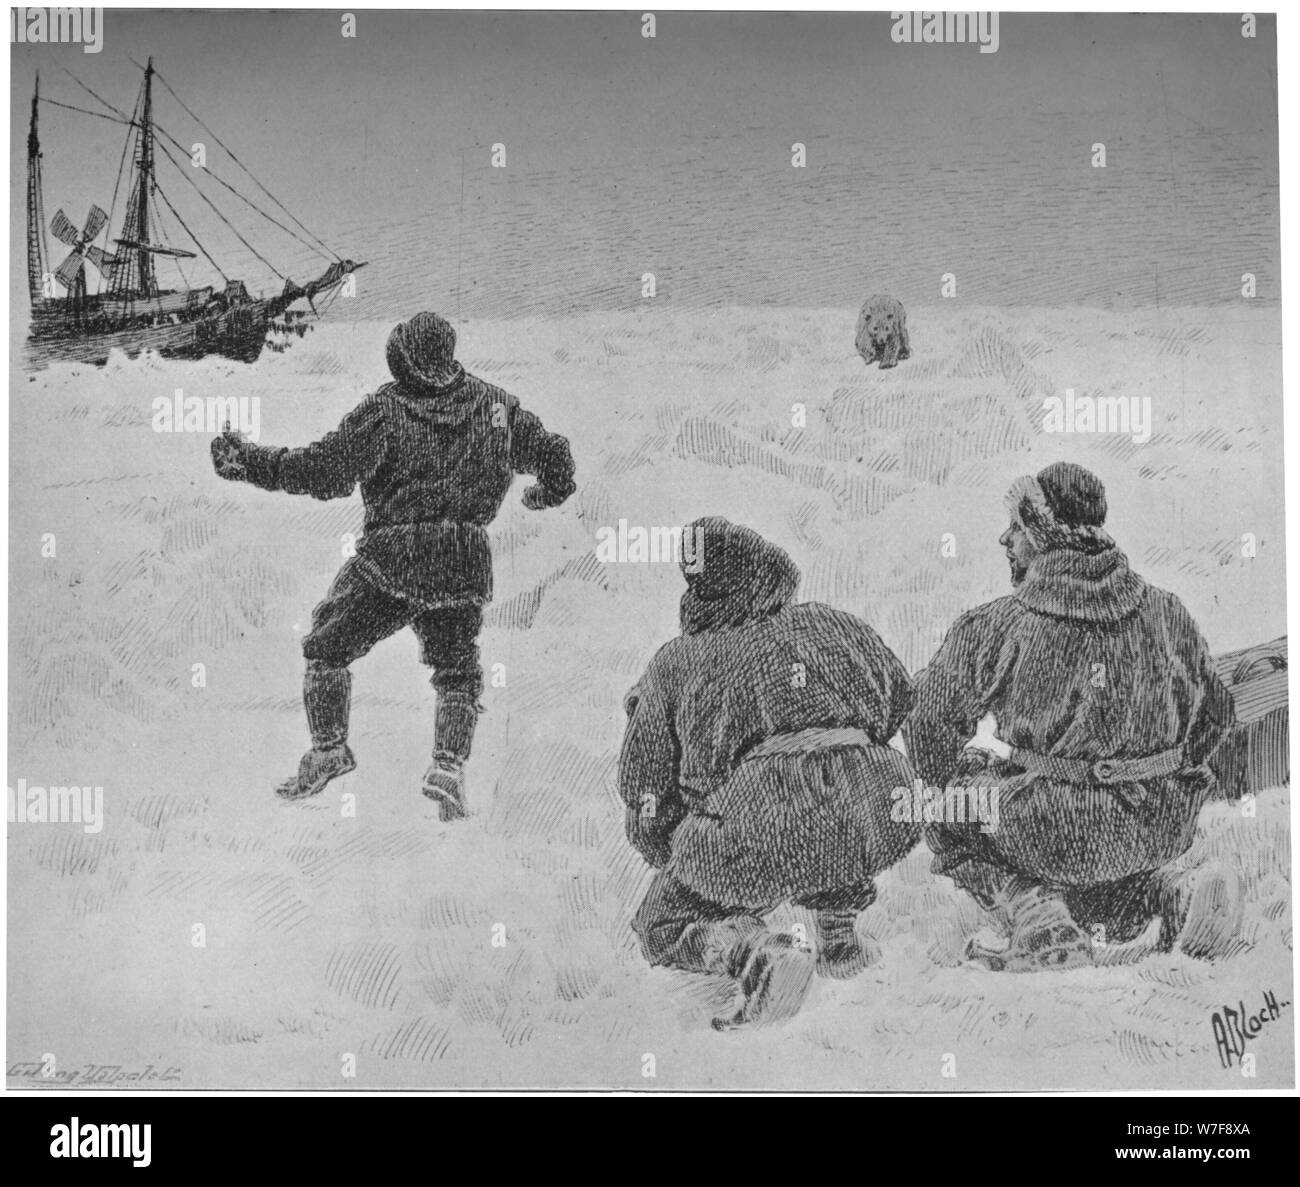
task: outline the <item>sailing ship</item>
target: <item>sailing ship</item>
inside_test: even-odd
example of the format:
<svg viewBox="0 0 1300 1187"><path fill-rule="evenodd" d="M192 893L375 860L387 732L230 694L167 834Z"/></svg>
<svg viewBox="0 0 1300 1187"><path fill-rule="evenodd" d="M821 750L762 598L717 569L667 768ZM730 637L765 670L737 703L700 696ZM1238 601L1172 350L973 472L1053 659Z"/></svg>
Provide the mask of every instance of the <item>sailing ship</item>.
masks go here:
<svg viewBox="0 0 1300 1187"><path fill-rule="evenodd" d="M214 355L245 362L255 362L265 347L282 351L290 335L303 335L309 314L297 304L305 301L312 315L318 315L317 298L332 300L364 263L341 258L304 227L184 103L148 59L133 113L126 115L67 72L105 111L41 98L39 76L32 102L27 154L27 259L31 314L27 359L37 367L59 359L103 365L114 350L132 358L148 350L170 358L197 358ZM70 252L52 272L45 233L38 114L42 103L115 121L129 127L122 162L130 161L130 182L119 235L110 251L95 242L113 220L95 203L80 228L60 209L48 229ZM244 246L283 281L282 291L270 296L252 295L243 281L231 278L207 251L168 198L154 171L160 149ZM329 264L317 278L299 285L282 273L251 245L190 174L201 171ZM196 170L187 149L155 121L153 95L155 77L277 208L291 227L204 166ZM163 288L158 281L156 260L173 259L184 282L181 261L197 259L201 254L220 275L225 286ZM160 198L193 247L179 247L167 241L157 203ZM87 278L88 265L97 275L94 292ZM180 161L167 146L168 141L181 153Z"/></svg>

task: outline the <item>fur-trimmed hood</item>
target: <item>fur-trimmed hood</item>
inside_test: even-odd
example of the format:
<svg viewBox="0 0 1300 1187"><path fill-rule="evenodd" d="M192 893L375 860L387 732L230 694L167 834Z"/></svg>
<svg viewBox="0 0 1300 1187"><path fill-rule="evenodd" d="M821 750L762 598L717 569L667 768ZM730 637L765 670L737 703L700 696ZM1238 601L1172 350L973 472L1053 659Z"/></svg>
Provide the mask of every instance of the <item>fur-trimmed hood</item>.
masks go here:
<svg viewBox="0 0 1300 1187"><path fill-rule="evenodd" d="M473 405L472 395L466 389L466 373L454 356L456 338L454 330L445 320L433 313L421 313L394 328L386 343L386 361L395 381L381 389L383 393L400 399L417 417L455 423L468 415Z"/></svg>
<svg viewBox="0 0 1300 1187"><path fill-rule="evenodd" d="M1006 506L1013 520L1021 525L1040 552L1063 549L1092 554L1115 548L1115 542L1102 525L1105 514L1104 495L1098 508L1089 509L1073 521L1062 518L1052 507L1040 476L1023 476L1013 483L1006 497Z"/></svg>
<svg viewBox="0 0 1300 1187"><path fill-rule="evenodd" d="M476 396L471 386L466 383L467 375L462 371L454 382L443 387L415 388L404 382L393 382L383 385L375 395L396 399L415 416L423 420L449 424L462 422L472 413L476 405Z"/></svg>
<svg viewBox="0 0 1300 1187"><path fill-rule="evenodd" d="M1012 520L1023 528L1039 554L1030 563L1015 596L1030 610L1059 618L1105 623L1119 622L1139 610L1148 589L1142 578L1130 570L1127 559L1103 526L1107 511L1104 487L1095 475L1075 463L1061 462L1043 469L1036 475L1016 479L1005 498Z"/></svg>
<svg viewBox="0 0 1300 1187"><path fill-rule="evenodd" d="M683 635L728 628L775 615L793 600L800 580L799 569L785 551L744 525L734 524L722 517L702 517L688 527L696 542L696 558L690 566L700 565L694 572L683 559L682 567L688 586L680 602L680 627Z"/></svg>
<svg viewBox="0 0 1300 1187"><path fill-rule="evenodd" d="M1088 552L1062 547L1041 554L1032 561L1015 595L1029 610L1059 618L1116 624L1141 609L1148 588L1146 582L1130 569L1125 555L1113 545L1095 552Z"/></svg>

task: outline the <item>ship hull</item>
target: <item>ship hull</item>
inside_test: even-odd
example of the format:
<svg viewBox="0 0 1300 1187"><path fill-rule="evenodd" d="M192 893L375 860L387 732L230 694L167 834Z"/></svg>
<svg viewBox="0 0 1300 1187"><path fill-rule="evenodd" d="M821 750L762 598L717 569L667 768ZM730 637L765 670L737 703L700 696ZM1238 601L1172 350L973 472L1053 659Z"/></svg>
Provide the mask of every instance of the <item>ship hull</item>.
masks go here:
<svg viewBox="0 0 1300 1187"><path fill-rule="evenodd" d="M255 301L244 306L188 321L147 325L126 326L119 329L83 330L51 324L35 327L27 343L28 364L37 367L57 362L76 362L98 366L105 365L115 350L130 359L151 351L165 358L194 359L212 355L247 363L255 362L265 347L268 333L274 328L269 302Z"/></svg>

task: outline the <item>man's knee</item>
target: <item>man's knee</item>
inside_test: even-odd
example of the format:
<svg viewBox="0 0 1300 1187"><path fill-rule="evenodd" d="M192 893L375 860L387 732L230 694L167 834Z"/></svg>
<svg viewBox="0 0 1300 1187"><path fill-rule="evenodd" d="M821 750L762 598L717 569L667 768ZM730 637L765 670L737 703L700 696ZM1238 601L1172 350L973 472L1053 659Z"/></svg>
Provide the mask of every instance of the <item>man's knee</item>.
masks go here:
<svg viewBox="0 0 1300 1187"><path fill-rule="evenodd" d="M643 955L651 966L665 966L691 972L736 975L746 944L763 929L762 919L755 913L739 909L727 910L700 898L693 904L682 900L667 910L663 901L654 904L649 895L632 922L639 939Z"/></svg>
<svg viewBox="0 0 1300 1187"><path fill-rule="evenodd" d="M632 927L639 940L643 957L652 965L667 965L680 963L682 955L682 941L693 924L723 913L717 907L693 892L666 871L659 871L633 917Z"/></svg>
<svg viewBox="0 0 1300 1187"><path fill-rule="evenodd" d="M1095 937L1116 943L1126 942L1139 936L1157 912L1152 900L1152 892L1157 872L1149 871L1112 881L1084 887L1072 887L1063 892L1063 897L1072 916L1079 925Z"/></svg>
<svg viewBox="0 0 1300 1187"><path fill-rule="evenodd" d="M324 629L314 629L303 639L302 652L309 667L323 670L328 669L347 669L363 652L358 654L355 646L341 632Z"/></svg>
<svg viewBox="0 0 1300 1187"><path fill-rule="evenodd" d="M923 835L925 843L934 856L931 868L934 874L947 874L972 861L990 860L993 856L988 838L978 826L941 823L932 823L925 826Z"/></svg>
<svg viewBox="0 0 1300 1187"><path fill-rule="evenodd" d="M632 921L632 927L638 939L643 958L652 966L671 964L681 942L683 934L691 921L688 917L666 916L655 909L647 898L638 909Z"/></svg>
<svg viewBox="0 0 1300 1187"><path fill-rule="evenodd" d="M350 679L351 673L348 665L334 663L327 660L306 656L305 671L307 679L319 682L344 679Z"/></svg>
<svg viewBox="0 0 1300 1187"><path fill-rule="evenodd" d="M473 659L463 659L451 664L434 664L430 682L437 693L442 697L459 696L471 701L477 701L484 688L483 673L476 649Z"/></svg>
<svg viewBox="0 0 1300 1187"><path fill-rule="evenodd" d="M305 661L326 668L345 669L369 652L380 638L392 633L386 620L381 623L378 614L365 614L353 606L333 613L329 609L319 612L311 630L303 640L302 650Z"/></svg>
<svg viewBox="0 0 1300 1187"><path fill-rule="evenodd" d="M336 668L345 668L366 654L380 641L403 627L411 619L411 609L405 603L370 585L346 565L335 581L326 597L313 611L312 626L302 645L304 659Z"/></svg>

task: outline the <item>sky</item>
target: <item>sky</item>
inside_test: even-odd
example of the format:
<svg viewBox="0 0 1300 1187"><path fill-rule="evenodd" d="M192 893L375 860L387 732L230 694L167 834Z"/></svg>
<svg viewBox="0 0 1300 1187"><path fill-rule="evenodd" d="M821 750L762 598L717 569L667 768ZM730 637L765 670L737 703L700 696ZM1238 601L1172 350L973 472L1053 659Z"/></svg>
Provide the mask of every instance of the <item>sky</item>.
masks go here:
<svg viewBox="0 0 1300 1187"><path fill-rule="evenodd" d="M980 304L1111 305L1237 301L1242 273L1255 273L1263 300L1279 296L1276 47L1272 17L1260 14L1257 38L1242 38L1239 15L1001 14L998 52L981 55L977 46L895 44L889 14L658 14L654 39L643 38L640 13L357 12L355 38L343 38L339 12L106 12L102 53L67 45L11 45L11 292L16 313L26 309L23 234L26 116L37 70L45 96L94 108L65 69L122 110L134 104L141 62L151 54L162 77L291 212L340 255L369 261L348 316L392 318L419 306L485 318L636 306L650 272L660 299L691 305L857 306L871 291L893 291L907 303L938 299L942 276L955 275L960 297ZM193 170L188 181L162 159L158 184L227 273L267 292L281 284L216 218L189 184L196 179L262 256L301 282L326 263ZM126 129L48 105L41 112L46 221L61 207L80 225L92 201L109 209ZM155 116L184 145L205 141L211 169L287 221L159 85ZM189 281L209 284L216 275L202 260L188 270ZM1106 168L1093 167L1093 144L1106 144ZM493 145L505 145L505 168L492 167ZM186 283L170 266L159 277L168 286ZM806 166L792 167L794 144L805 145Z"/></svg>

